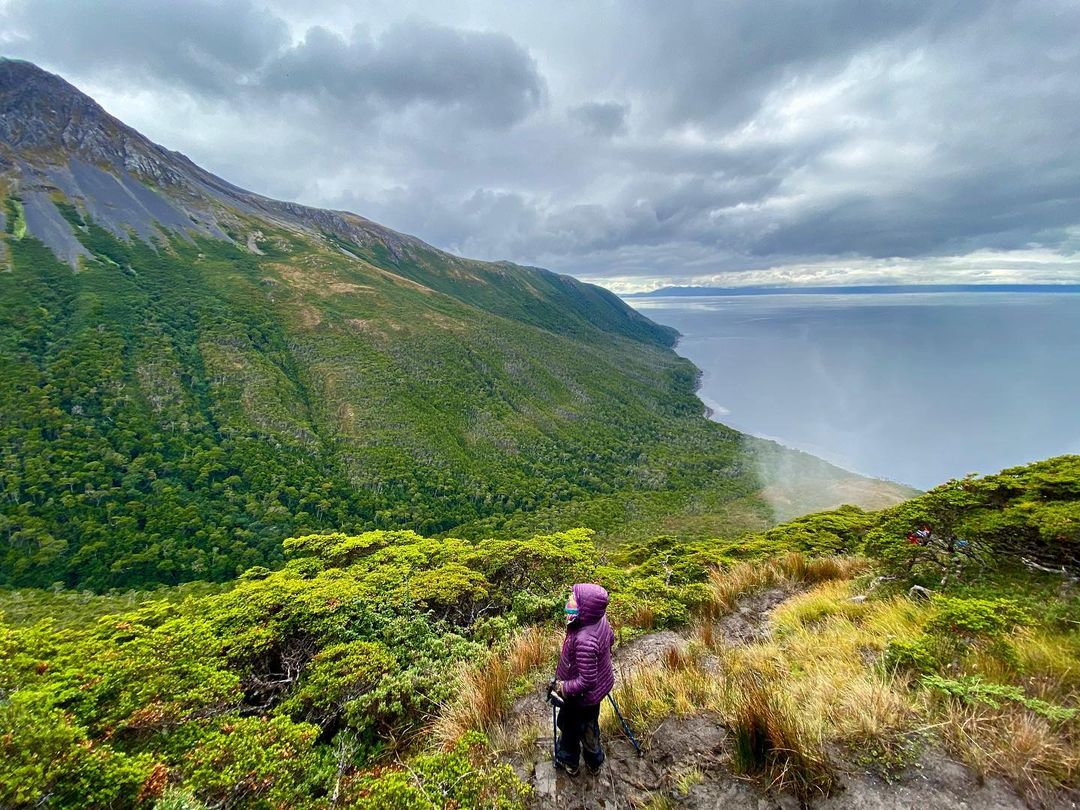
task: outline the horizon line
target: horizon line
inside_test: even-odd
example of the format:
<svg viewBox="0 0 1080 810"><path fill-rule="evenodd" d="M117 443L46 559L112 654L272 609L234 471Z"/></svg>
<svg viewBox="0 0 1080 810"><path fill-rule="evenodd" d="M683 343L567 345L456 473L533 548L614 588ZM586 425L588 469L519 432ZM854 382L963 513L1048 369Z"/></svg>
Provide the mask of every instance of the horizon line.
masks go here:
<svg viewBox="0 0 1080 810"><path fill-rule="evenodd" d="M618 294L623 298L639 298L662 295L675 296L714 296L789 294L883 294L968 292L985 293L1027 292L1040 293L1080 293L1080 282L1039 283L955 284L863 284L841 285L795 285L789 286L767 285L751 285L731 287L696 285L668 285L653 290Z"/></svg>

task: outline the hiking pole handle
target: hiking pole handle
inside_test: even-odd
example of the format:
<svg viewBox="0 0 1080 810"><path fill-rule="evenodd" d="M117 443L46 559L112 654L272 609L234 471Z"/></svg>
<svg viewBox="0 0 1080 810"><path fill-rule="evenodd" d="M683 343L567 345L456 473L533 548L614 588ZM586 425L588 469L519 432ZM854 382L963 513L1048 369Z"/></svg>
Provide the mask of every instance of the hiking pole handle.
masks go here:
<svg viewBox="0 0 1080 810"><path fill-rule="evenodd" d="M553 678L549 683L545 695L545 700L553 705L560 708L564 705L565 701L564 697L557 691L557 679Z"/></svg>

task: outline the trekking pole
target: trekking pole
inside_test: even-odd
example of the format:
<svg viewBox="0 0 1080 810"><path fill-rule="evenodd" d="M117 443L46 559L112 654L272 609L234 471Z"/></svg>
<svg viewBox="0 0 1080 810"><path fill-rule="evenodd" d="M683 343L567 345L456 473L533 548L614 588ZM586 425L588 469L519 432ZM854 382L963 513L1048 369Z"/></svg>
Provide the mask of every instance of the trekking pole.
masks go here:
<svg viewBox="0 0 1080 810"><path fill-rule="evenodd" d="M556 690L557 680L553 677L548 685L544 699L552 705L552 725L553 729L552 746L552 761L554 766L557 761L557 712L564 702L562 698Z"/></svg>
<svg viewBox="0 0 1080 810"><path fill-rule="evenodd" d="M553 765L557 762L557 705L552 701L552 726L553 730L552 735L552 759Z"/></svg>
<svg viewBox="0 0 1080 810"><path fill-rule="evenodd" d="M607 696L622 726L625 733L635 749L639 758L644 756L643 752L638 742L632 732L627 722L621 713L618 706L610 692Z"/></svg>

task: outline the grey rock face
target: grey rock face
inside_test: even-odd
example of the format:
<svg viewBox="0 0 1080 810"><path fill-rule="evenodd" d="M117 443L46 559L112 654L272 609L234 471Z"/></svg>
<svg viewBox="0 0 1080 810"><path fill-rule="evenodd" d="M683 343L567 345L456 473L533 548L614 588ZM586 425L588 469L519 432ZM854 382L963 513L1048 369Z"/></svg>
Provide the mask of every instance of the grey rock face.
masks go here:
<svg viewBox="0 0 1080 810"><path fill-rule="evenodd" d="M22 196L27 231L50 248L57 257L76 268L79 257L90 257L89 253L77 239L70 225L60 214L47 193L40 191L23 191Z"/></svg>
<svg viewBox="0 0 1080 810"><path fill-rule="evenodd" d="M90 162L128 171L163 185L183 183L183 178L169 163L164 150L110 115L93 100L62 79L27 62L5 59L0 61L0 143L17 154L45 157L50 151L79 156Z"/></svg>
<svg viewBox="0 0 1080 810"><path fill-rule="evenodd" d="M0 59L0 174L17 176L19 187L35 187L47 181L98 222L124 238L129 231L147 240L161 229L184 233L192 229L224 238L224 231L216 218L221 207L318 234L326 232L361 245L380 244L398 259L413 249L436 250L414 238L394 232L360 216L270 199L236 187L204 170L183 155L160 147L107 113L102 107L63 79L24 61ZM51 246L66 242L53 233Z"/></svg>

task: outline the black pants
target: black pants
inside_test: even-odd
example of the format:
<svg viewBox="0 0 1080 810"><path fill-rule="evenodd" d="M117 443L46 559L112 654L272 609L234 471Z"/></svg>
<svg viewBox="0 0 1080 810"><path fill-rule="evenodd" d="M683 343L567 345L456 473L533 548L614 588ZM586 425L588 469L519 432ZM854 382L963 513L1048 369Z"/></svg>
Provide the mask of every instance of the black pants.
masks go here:
<svg viewBox="0 0 1080 810"><path fill-rule="evenodd" d="M605 759L600 742L600 730L598 721L600 705L583 705L569 698L558 714L557 725L561 733L558 740L556 756L559 761L571 768L578 768L579 759L583 752L586 764L593 769L599 768Z"/></svg>

